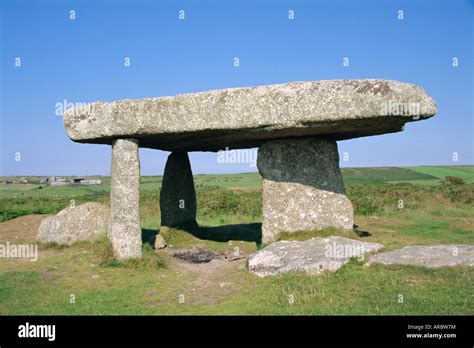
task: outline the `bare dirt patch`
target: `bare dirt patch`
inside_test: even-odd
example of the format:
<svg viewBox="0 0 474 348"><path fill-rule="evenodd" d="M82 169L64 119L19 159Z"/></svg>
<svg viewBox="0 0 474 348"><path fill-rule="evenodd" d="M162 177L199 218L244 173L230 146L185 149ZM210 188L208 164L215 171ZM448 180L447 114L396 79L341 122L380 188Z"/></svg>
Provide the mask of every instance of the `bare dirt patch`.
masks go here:
<svg viewBox="0 0 474 348"><path fill-rule="evenodd" d="M450 220L453 227L460 229L466 229L471 231L474 232L474 218L456 218L454 219L448 219Z"/></svg>
<svg viewBox="0 0 474 348"><path fill-rule="evenodd" d="M173 252L172 256L186 262L196 264L204 263L208 263L215 259L217 259L229 261L233 261L246 258L248 256L241 254L236 254L232 251L228 250L223 253L215 253L204 249L199 247L194 247L187 250L180 250Z"/></svg>
<svg viewBox="0 0 474 348"><path fill-rule="evenodd" d="M218 254L199 248L193 248L193 249L174 252L172 256L186 262L195 264L200 263L208 263L214 259L218 258Z"/></svg>
<svg viewBox="0 0 474 348"><path fill-rule="evenodd" d="M0 223L0 242L21 243L30 243L35 242L38 229L40 224L43 219L50 215L26 215L7 221Z"/></svg>
<svg viewBox="0 0 474 348"><path fill-rule="evenodd" d="M238 255L237 257L229 251L221 254L216 254L200 248L194 248L183 250L176 250L171 254L185 255L184 259L181 257L172 257L172 267L174 271L190 275L194 278L187 286L189 292L186 302L195 305L216 305L219 300L229 296L239 291L239 285L229 280L234 273L245 267L247 255Z"/></svg>

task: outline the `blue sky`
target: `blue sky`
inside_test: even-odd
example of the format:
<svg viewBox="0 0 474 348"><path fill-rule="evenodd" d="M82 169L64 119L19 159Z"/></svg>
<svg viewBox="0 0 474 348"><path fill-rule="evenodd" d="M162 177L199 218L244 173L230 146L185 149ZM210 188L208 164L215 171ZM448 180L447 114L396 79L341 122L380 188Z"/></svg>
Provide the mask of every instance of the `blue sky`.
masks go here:
<svg viewBox="0 0 474 348"><path fill-rule="evenodd" d="M232 87L261 85L306 80L362 78L385 78L414 83L424 88L438 103L438 115L430 120L407 124L404 132L338 142L340 154L349 153L349 159L340 166L381 166L473 164L473 50L474 2L450 0L442 1L297 1L16 1L0 0L1 40L0 175L109 175L111 146L79 144L67 139L60 116L55 115L57 103L65 101L76 102L112 101L117 99L154 97ZM214 153L191 153L193 173L226 173L256 171L247 164L218 164ZM142 149L140 153L143 175L161 175L168 152ZM288 20L288 10L294 10L295 20ZM234 67L234 57L240 57L240 67ZM349 57L349 67L343 67L343 57ZM458 58L459 67L452 67L453 56ZM180 9L185 11L185 21L178 18ZM130 58L130 67L124 67L125 56ZM21 58L21 67L14 66L16 57ZM75 11L75 20L69 19L70 9ZM403 11L403 21L397 18L399 9ZM453 162L453 152L458 153L458 162Z"/></svg>

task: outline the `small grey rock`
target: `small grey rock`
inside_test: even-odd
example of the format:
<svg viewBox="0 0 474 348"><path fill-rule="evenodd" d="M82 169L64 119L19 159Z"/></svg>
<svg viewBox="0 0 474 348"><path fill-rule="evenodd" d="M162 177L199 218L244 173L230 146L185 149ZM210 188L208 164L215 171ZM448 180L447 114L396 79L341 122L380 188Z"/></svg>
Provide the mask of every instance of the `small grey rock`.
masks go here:
<svg viewBox="0 0 474 348"><path fill-rule="evenodd" d="M165 240L160 234L156 235L155 244L154 243L155 250L163 249L165 248L167 244Z"/></svg>

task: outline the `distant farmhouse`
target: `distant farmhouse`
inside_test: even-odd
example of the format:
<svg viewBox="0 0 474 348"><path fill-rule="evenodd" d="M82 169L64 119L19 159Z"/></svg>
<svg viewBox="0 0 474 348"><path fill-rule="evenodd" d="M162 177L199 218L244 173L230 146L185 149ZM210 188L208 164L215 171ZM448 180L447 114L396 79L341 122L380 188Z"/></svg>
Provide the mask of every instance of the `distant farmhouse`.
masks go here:
<svg viewBox="0 0 474 348"><path fill-rule="evenodd" d="M51 176L48 181L49 185L52 186L63 186L72 184L93 185L101 185L102 183L101 179L86 179L82 177L76 177L71 180L53 176Z"/></svg>
<svg viewBox="0 0 474 348"><path fill-rule="evenodd" d="M101 179L87 179L80 177L75 177L72 182L75 184L92 185L101 185Z"/></svg>
<svg viewBox="0 0 474 348"><path fill-rule="evenodd" d="M71 182L66 179L60 178L59 177L51 176L48 182L50 186L63 186L71 184L69 183Z"/></svg>
<svg viewBox="0 0 474 348"><path fill-rule="evenodd" d="M19 184L17 183L23 184L27 184L29 182L27 178L23 177L18 180L19 181L13 180L5 180L0 182L0 184Z"/></svg>

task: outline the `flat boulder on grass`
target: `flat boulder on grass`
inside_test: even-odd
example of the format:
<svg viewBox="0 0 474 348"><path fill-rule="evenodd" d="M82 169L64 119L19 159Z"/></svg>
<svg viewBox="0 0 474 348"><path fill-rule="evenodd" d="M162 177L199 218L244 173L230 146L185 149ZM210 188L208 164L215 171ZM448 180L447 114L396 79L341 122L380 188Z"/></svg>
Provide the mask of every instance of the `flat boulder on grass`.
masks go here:
<svg viewBox="0 0 474 348"><path fill-rule="evenodd" d="M110 212L109 208L99 203L90 202L81 205L65 208L57 214L43 219L38 230L37 240L44 243L52 242L62 244L70 245L75 242L79 241L92 240L103 234L107 231Z"/></svg>
<svg viewBox="0 0 474 348"><path fill-rule="evenodd" d="M451 245L428 245L408 246L403 248L385 252L372 256L367 264L378 263L389 265L395 264L398 265L410 265L434 268L440 267L461 265L474 266L474 245L468 245L455 244Z"/></svg>
<svg viewBox="0 0 474 348"><path fill-rule="evenodd" d="M364 242L337 236L331 236L326 238L317 237L304 241L280 241L273 243L249 257L248 267L249 271L261 277L283 274L288 272L303 271L310 274L319 274L326 270L335 271L348 262L351 257L362 258L365 253L376 251L384 246L379 243Z"/></svg>

